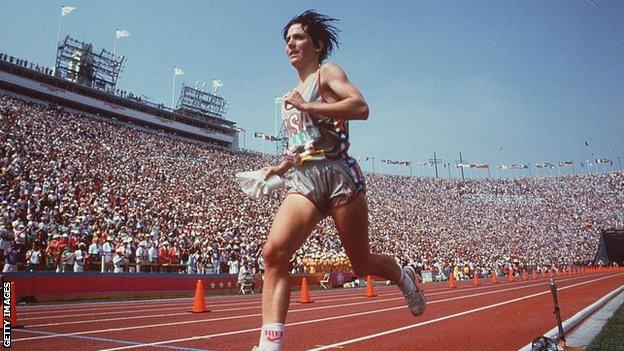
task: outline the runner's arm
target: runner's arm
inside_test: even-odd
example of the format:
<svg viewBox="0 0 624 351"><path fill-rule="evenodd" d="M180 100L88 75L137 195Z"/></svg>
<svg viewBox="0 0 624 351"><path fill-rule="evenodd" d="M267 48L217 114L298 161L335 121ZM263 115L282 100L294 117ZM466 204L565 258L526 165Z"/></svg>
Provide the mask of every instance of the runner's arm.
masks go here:
<svg viewBox="0 0 624 351"><path fill-rule="evenodd" d="M321 90L327 102L306 102L297 91L290 92L286 98L286 102L292 105L299 110L314 115L320 115L336 119L353 120L367 120L369 113L369 108L363 96L357 87L349 81L344 71L337 64L331 63L321 67Z"/></svg>

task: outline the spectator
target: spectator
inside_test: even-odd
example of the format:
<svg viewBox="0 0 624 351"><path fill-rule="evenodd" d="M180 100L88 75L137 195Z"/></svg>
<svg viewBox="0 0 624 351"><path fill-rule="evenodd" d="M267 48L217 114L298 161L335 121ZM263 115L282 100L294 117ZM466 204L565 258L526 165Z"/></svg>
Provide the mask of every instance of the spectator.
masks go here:
<svg viewBox="0 0 624 351"><path fill-rule="evenodd" d="M37 243L33 241L31 249L26 253L27 271L30 272L35 272L39 270L42 263L42 253Z"/></svg>
<svg viewBox="0 0 624 351"><path fill-rule="evenodd" d="M113 259L114 271L114 273L122 273L124 272L124 268L127 264L128 263L127 259L124 255L124 251L123 248L119 248L115 250L115 255Z"/></svg>
<svg viewBox="0 0 624 351"><path fill-rule="evenodd" d="M114 237L107 236L103 245L102 246L102 253L101 272L110 272L113 267L113 251L115 250L114 243Z"/></svg>
<svg viewBox="0 0 624 351"><path fill-rule="evenodd" d="M66 273L74 271L75 257L74 252L71 251L71 247L69 245L65 245L61 255L62 263L62 273Z"/></svg>
<svg viewBox="0 0 624 351"><path fill-rule="evenodd" d="M5 258L6 256L6 261L3 268L3 273L17 272L17 267L19 260L19 251L17 247L17 244L13 243L4 253Z"/></svg>
<svg viewBox="0 0 624 351"><path fill-rule="evenodd" d="M77 248L74 252L74 264L73 271L77 273L84 272L84 268L86 252L84 250L86 246L84 243L79 243Z"/></svg>
<svg viewBox="0 0 624 351"><path fill-rule="evenodd" d="M148 251L146 247L148 242L144 241L139 242L139 246L136 251L136 269L137 273L145 271L144 270L144 265L150 262L149 260Z"/></svg>

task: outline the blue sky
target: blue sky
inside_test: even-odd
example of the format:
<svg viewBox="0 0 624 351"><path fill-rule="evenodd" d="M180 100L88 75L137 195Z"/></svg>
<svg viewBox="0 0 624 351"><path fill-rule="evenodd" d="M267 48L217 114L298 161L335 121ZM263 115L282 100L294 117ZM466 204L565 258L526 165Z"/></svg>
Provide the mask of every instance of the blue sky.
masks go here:
<svg viewBox="0 0 624 351"><path fill-rule="evenodd" d="M117 52L128 58L117 87L170 105L173 66L181 67L185 74L177 77L178 86L221 79L225 84L219 91L230 103L227 117L246 129L246 147L267 152L272 148L250 135L255 131L273 133L275 116L274 98L295 85L297 76L285 57L281 29L290 18L310 7L340 19L341 47L330 59L341 65L366 98L371 110L369 121L351 123L351 154L392 160L427 161L435 153L445 162L455 162L460 151L467 162L500 163L579 161L601 157L624 160L624 1L595 0L545 1L297 1L66 1L62 3L77 8L63 19L62 34L93 43L95 48L113 49L116 28L129 30L130 36L117 41ZM61 7L61 1L0 0L0 51L48 66L53 65ZM384 165L386 171L404 173L408 170ZM362 162L363 169L371 170L373 164Z"/></svg>

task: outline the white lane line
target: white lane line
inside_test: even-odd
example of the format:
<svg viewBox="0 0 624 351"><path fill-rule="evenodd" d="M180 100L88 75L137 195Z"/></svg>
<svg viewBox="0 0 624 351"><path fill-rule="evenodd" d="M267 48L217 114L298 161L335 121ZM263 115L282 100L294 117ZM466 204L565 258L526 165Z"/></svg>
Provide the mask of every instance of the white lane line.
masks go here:
<svg viewBox="0 0 624 351"><path fill-rule="evenodd" d="M245 318L257 317L263 315L260 313L254 313L256 314L239 315L226 317L174 322L135 326L86 331L70 333L59 333L55 335L51 335L22 338L16 338L12 339L13 342L44 339L57 337L103 333L115 331L121 331L168 326L179 326L179 325L220 321ZM292 313L326 309L331 309L356 305L370 304L401 299L403 297L380 300L373 300L343 304L299 309L295 309L288 312ZM20 331L17 328L16 331Z"/></svg>
<svg viewBox="0 0 624 351"><path fill-rule="evenodd" d="M94 302L51 303L41 304L26 306L18 306L18 311L22 310L25 312L28 310L34 310L43 309L46 311L31 311L34 312L47 312L48 310L65 309L68 307L72 307L88 309L94 309L101 305L117 307L123 307L124 305L147 304L159 301L174 301L187 300L192 301L193 298L185 297L181 298L163 298L159 299L137 300L110 301Z"/></svg>
<svg viewBox="0 0 624 351"><path fill-rule="evenodd" d="M220 321L241 318L248 318L260 316L262 314L249 314L247 315L196 320L166 323L162 323L150 325L143 325L105 329L93 330L69 333L58 333L53 336L49 335L45 336L21 338L14 339L13 341L22 341L51 338L56 337L61 337L65 335L81 335L101 333L112 331L118 331L140 329L185 324ZM307 311L331 308L336 308L390 301L402 300L402 297L360 302L328 306L299 309L294 309L289 312L293 313L303 311ZM495 290L479 294L469 295L465 295L444 300L449 301L483 295L537 286L544 282L537 282L528 285L511 287L506 289ZM457 292L457 290L444 289L442 292L428 294L428 296L445 295ZM490 285L480 287L461 290L463 292L487 289L498 286ZM74 323L67 322L63 323L49 323L54 325L75 324L91 324L95 321L84 321L86 322ZM393 296L399 294L397 292L386 296ZM566 280L575 280L574 278L570 278ZM131 319L129 316L123 319ZM350 298L352 300L361 298ZM344 302L344 299L339 300Z"/></svg>
<svg viewBox="0 0 624 351"><path fill-rule="evenodd" d="M478 308L465 311L427 321L389 330L382 332L357 338L351 339L317 348L308 350L309 351L318 351L346 345L387 335L411 329L417 327L465 315L505 305L524 300L551 293L550 289L541 292L489 305ZM564 290L583 285L606 279L622 274L622 273L611 276L608 276L566 286L558 288L558 291Z"/></svg>
<svg viewBox="0 0 624 351"><path fill-rule="evenodd" d="M192 337L178 339L174 339L133 346L128 346L99 350L102 351L112 351L167 344L205 339L251 332L260 330L260 328L247 329ZM292 323L287 323L286 326L292 326L308 324L346 318L356 317L406 308L403 304L400 306L349 314ZM428 304L442 303L450 301L485 295L493 294L506 291L515 290L523 287L514 287L506 289L450 298L431 302ZM543 292L522 297L493 305L472 310L474 312L485 309L495 307L517 301L551 292L548 290ZM408 326L412 328L416 326L428 324L437 321L451 318L472 312L466 312L461 313L428 321L423 322L416 325ZM587 284L612 277L613 276L606 276L604 277L567 286L558 290L561 290L580 285ZM324 346L325 349L343 345L341 343ZM540 285L545 282L540 282Z"/></svg>
<svg viewBox="0 0 624 351"><path fill-rule="evenodd" d="M181 310L187 310L191 308L191 303L190 305L185 307L183 306L177 305L177 307L167 307L163 308L159 306L155 306L148 309L139 309L120 311L104 312L90 313L83 315L89 317L94 316L98 316L116 314L125 314L137 312L150 312L150 310L158 311ZM30 317L22 318L19 313L19 321L35 320L39 321L39 320L59 318L74 317L82 317L79 313L83 311L77 311L70 314L60 314L51 316L35 317ZM209 302L212 302L208 300L207 303L211 310L214 307L223 307L232 306L232 304L214 304ZM253 305L258 305L261 301L251 301L247 302L242 302L235 304L241 306L255 304ZM86 322L92 322L98 320L89 320ZM149 318L149 315L144 316Z"/></svg>
<svg viewBox="0 0 624 351"><path fill-rule="evenodd" d="M173 313L142 316L133 316L108 318L92 320L70 321L51 323L28 325L32 328L37 327L45 327L75 324L90 324L98 322L103 322L124 320L137 319L143 319L153 317L162 317L184 315L188 315L188 311L181 313ZM357 300L369 299L367 297L361 296L354 297L352 294L348 294L346 298L323 300L317 300L317 302L327 302ZM456 292L459 290L450 290L447 288L434 290L439 292L428 293L427 296L448 295ZM249 307L217 310L212 310L215 312L236 311L255 308L259 308L262 306L258 305ZM485 285L487 286L473 287L458 291L464 292L478 290L488 289L497 286L491 285ZM399 292L394 289L395 291L391 293L387 293L379 294L379 296L388 297L399 295ZM129 327L137 329L152 327L167 326L160 324L155 325L137 326ZM393 298L395 299L375 300L379 302L399 300L402 298ZM526 287L530 287L538 285L540 283L532 283L534 284L523 286ZM98 330L91 332L95 333L108 331L106 330ZM195 321L188 321L186 322L177 322L180 323L192 323ZM331 307L337 307L344 306L346 305L337 305ZM296 308L290 312L298 311ZM210 322L214 320L201 320ZM16 339L14 341L24 340L22 339ZM48 338L51 336L41 337L42 338ZM75 332L78 333L87 333L86 332Z"/></svg>
<svg viewBox="0 0 624 351"><path fill-rule="evenodd" d="M170 313L151 315L130 316L124 317L119 317L89 320L72 321L52 323L27 325L29 328L54 326L76 324L90 324L98 322L117 321L121 320L142 319L157 317L161 317L180 316L184 315L188 316L190 315L188 311L191 307L187 307L185 312L177 313ZM209 303L208 308L213 312L227 312L261 308L260 300L257 302L253 302L254 306L243 307L239 307L224 309L212 309L213 305ZM363 300L368 298L364 296L337 299L323 300L322 302L330 302L354 300ZM398 294L386 294L383 296L392 296ZM22 321L25 320L21 318L18 320ZM321 301L318 300L315 302L320 303ZM158 309L162 311L167 309ZM74 317L77 315L69 315ZM185 309L180 307L179 309Z"/></svg>
<svg viewBox="0 0 624 351"><path fill-rule="evenodd" d="M153 317L162 317L161 313L154 315L129 316L87 320L73 321L68 321L53 323L27 325L30 327L41 327L74 324L87 324L95 322L101 322L130 319L137 319ZM496 285L487 284L477 287L469 287L459 290L450 290L446 287L438 287L425 290L428 296L453 293L459 291L463 292L495 287ZM324 294L312 297L316 302L321 303L344 300L343 298L339 299L325 299L325 297L334 297L338 296L345 297L353 297L353 291L346 291L346 292L331 294ZM260 303L261 301L255 299L251 301L234 301L235 303L214 304L214 300L208 299L208 303L210 307L227 306L233 305L238 306ZM50 319L70 317L77 317L77 312L72 314L48 316L42 317L34 317L18 318L22 321ZM130 312L144 312L145 310L122 310L110 312L89 313L89 316L116 314L126 314ZM384 287L383 292L379 292L379 296L388 296L395 295L396 287L390 288ZM179 309L184 310L189 309L177 304L177 307L160 308L163 305L153 305L158 311L175 310ZM169 316L183 315L186 313L170 313ZM296 303L299 298L293 297L290 301ZM246 309L244 307L239 309L228 309L227 311ZM45 312L36 312L39 313L50 313L51 311Z"/></svg>
<svg viewBox="0 0 624 351"><path fill-rule="evenodd" d="M180 307L180 303L157 303L157 301L192 301L194 298L177 298L173 299L135 300L128 301L108 302L78 303L60 304L41 306L18 306L18 312L21 316L44 315L52 313L58 310L66 310L70 309L74 312L83 312L105 308L112 311L106 313L124 313L129 311L124 309L128 307L139 308L148 308L152 307L161 309L161 307L176 306ZM228 303L232 301L239 302L242 300L249 302L260 302L260 298L261 294L256 294L252 295L211 296L207 297L209 303ZM352 295L353 291L347 290L342 290L334 292L317 294L312 293L312 299L316 298L321 299L342 296ZM391 289L379 289L386 291L396 289L396 286ZM69 308L73 306L83 306L81 307ZM33 311L33 309L42 309L38 310ZM294 296L292 300L296 299Z"/></svg>

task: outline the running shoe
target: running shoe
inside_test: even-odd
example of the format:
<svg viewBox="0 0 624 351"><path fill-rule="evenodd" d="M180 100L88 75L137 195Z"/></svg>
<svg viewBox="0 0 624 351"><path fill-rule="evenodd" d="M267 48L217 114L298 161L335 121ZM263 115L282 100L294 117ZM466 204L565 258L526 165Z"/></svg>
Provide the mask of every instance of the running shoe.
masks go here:
<svg viewBox="0 0 624 351"><path fill-rule="evenodd" d="M414 284L414 290L404 295L405 301L411 312L414 316L418 316L424 313L426 306L426 299L423 291L419 289L417 285L416 274L415 270L411 266L407 266L403 268L404 273L408 275L412 280Z"/></svg>

